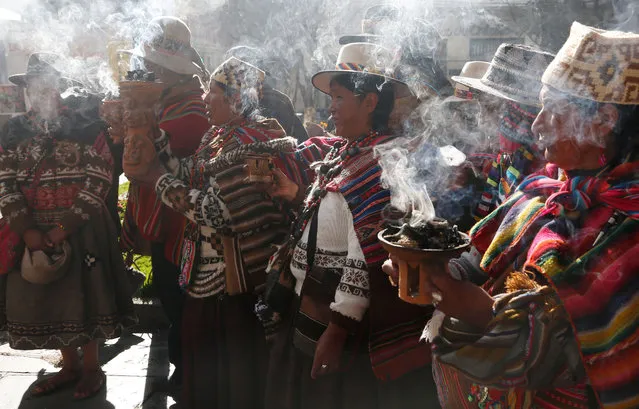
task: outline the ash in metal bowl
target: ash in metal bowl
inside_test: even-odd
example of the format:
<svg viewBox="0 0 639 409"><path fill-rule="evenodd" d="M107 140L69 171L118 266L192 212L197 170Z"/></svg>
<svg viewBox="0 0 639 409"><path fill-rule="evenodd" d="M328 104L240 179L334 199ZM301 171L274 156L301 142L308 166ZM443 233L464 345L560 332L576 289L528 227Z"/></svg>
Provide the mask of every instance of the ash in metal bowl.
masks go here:
<svg viewBox="0 0 639 409"><path fill-rule="evenodd" d="M421 223L417 225L411 225L406 223L399 228L389 229L389 233L384 236L390 242L407 248L424 249L436 249L441 250L452 249L460 246L466 244L466 241L460 233L455 225L451 226L446 219L436 218L430 221Z"/></svg>

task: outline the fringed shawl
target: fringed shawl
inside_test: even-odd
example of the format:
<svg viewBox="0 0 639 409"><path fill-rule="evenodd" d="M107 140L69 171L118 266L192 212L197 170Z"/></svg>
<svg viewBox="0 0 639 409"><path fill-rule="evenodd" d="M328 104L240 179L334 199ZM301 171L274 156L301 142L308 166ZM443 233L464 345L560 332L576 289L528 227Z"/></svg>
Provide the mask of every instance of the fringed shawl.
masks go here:
<svg viewBox="0 0 639 409"><path fill-rule="evenodd" d="M509 200L473 228L471 232L473 242L484 255L481 266L491 277L496 278L510 270L529 272L554 287L571 319L590 384L604 408L626 409L639 407L639 389L636 384L639 374L639 256L639 161L620 165L611 171L595 176L575 176L562 180L542 174L534 175L523 181L518 190ZM556 169L548 165L548 174L556 174ZM613 222L618 215L622 215L618 223Z"/></svg>

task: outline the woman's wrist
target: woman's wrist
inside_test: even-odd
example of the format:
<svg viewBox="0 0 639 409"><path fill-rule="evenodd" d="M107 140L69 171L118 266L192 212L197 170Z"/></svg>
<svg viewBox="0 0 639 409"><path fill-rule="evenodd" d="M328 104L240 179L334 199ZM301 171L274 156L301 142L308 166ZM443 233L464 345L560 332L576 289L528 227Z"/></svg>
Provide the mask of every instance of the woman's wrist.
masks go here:
<svg viewBox="0 0 639 409"><path fill-rule="evenodd" d="M299 205L302 204L305 198L306 188L302 186L295 184L297 190L295 194L290 202L295 205Z"/></svg>
<svg viewBox="0 0 639 409"><path fill-rule="evenodd" d="M338 338L346 340L346 339L348 335L348 330L342 326L334 322L330 322L327 328L327 331L331 333L334 336Z"/></svg>

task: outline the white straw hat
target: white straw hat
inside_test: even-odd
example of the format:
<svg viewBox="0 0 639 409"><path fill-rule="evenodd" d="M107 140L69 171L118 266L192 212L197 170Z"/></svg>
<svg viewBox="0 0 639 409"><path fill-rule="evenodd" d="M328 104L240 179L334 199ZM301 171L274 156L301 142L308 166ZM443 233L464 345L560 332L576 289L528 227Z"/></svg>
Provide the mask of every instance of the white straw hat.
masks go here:
<svg viewBox="0 0 639 409"><path fill-rule="evenodd" d="M469 87L494 96L526 105L539 106L539 95L542 85L541 78L544 72L555 56L550 53L520 44L502 44L496 52L487 71L480 79L461 77L452 77L453 81L458 82Z"/></svg>

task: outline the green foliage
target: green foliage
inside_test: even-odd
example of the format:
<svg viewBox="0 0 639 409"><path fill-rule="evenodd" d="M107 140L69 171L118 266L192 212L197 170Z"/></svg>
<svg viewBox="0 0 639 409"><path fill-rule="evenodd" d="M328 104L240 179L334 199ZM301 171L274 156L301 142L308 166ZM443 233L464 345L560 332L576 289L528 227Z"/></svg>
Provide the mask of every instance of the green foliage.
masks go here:
<svg viewBox="0 0 639 409"><path fill-rule="evenodd" d="M144 284L134 296L146 300L153 298L154 294L152 290L152 269L151 258L147 256L134 255L132 262L133 262L133 267L142 272L146 277ZM118 194L118 211L121 223L123 220L128 197L128 192L130 183L128 181L119 185ZM124 254L125 261L128 255Z"/></svg>

